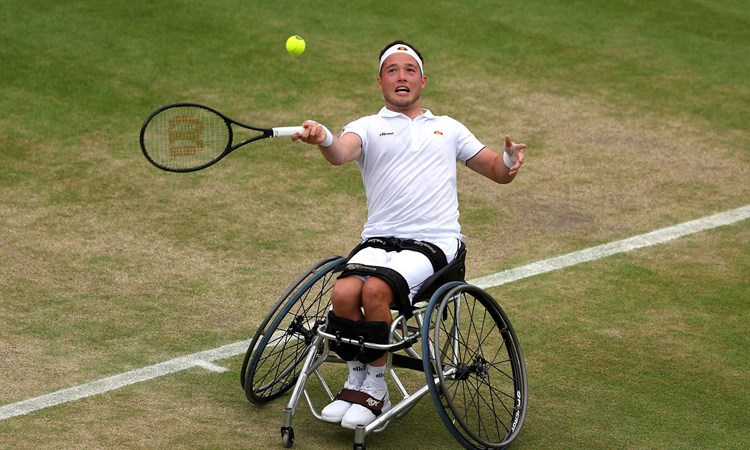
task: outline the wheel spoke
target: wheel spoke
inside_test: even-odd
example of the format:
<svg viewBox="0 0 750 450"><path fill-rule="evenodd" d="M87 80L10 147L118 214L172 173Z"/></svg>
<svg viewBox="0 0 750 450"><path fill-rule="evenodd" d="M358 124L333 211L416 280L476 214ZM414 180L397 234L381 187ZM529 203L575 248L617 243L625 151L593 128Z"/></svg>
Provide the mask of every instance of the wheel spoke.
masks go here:
<svg viewBox="0 0 750 450"><path fill-rule="evenodd" d="M278 397L293 386L298 378L301 364L314 337L318 326L323 323L330 305L330 292L342 258L325 260L309 271L306 276L297 281L295 287L287 291L286 298L272 314L273 319L264 321L264 329L259 330L254 341L258 343L257 348L249 350L253 352L247 367L245 390L249 400L256 402L266 402Z"/></svg>

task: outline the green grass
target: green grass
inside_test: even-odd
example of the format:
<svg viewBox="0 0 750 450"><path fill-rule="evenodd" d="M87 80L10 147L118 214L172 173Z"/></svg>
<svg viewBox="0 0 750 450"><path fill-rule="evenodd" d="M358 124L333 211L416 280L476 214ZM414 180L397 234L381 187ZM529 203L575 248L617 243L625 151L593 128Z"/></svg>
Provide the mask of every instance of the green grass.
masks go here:
<svg viewBox="0 0 750 450"><path fill-rule="evenodd" d="M249 337L285 286L313 262L328 254L345 254L357 240L366 213L360 177L355 166L331 167L309 146L276 141L255 143L205 171L184 175L167 174L150 166L139 152L138 131L147 114L161 105L184 100L208 104L239 120L268 126L293 125L312 117L335 129L382 106L375 82L378 51L397 37L413 42L425 56L428 81L422 105L461 120L488 146L499 149L503 132L529 145L527 164L513 185L495 186L464 169L458 171L463 228L469 247L469 277L475 277L748 204L750 161L750 82L750 10L739 1L427 2L251 2L220 0L201 2L7 1L1 7L0 134L0 406ZM744 448L750 446L744 380L750 369L747 296L750 271L748 222L492 289L520 333L528 364L531 399L527 422L514 448ZM239 358L232 358L224 375L194 370L0 422L3 445L10 448L73 447L158 447L266 448L278 445L281 402L260 408L247 404L238 382ZM427 400L384 433L367 438L370 448L428 448L456 446ZM352 435L318 423L303 409L297 415L298 448L348 448ZM298 58L286 54L283 43L292 33L305 37L308 49Z"/></svg>
<svg viewBox="0 0 750 450"><path fill-rule="evenodd" d="M741 354L750 346L750 341L742 329L750 314L746 306L750 265L742 249L747 243L749 228L744 225L633 254L624 255L518 283L508 295L512 300L517 327L521 329L531 373L538 373L539 380L531 379L532 401L540 410L530 426L556 430L551 436L524 437L536 443L529 448L555 447L554 440L562 437L583 447L618 448L743 448L749 442L744 408L749 399L742 386L750 364ZM593 272L600 281L596 285L578 282ZM533 316L527 309L550 312L543 316ZM722 268L711 267L713 259L722 261ZM701 252L706 259L693 260Z"/></svg>

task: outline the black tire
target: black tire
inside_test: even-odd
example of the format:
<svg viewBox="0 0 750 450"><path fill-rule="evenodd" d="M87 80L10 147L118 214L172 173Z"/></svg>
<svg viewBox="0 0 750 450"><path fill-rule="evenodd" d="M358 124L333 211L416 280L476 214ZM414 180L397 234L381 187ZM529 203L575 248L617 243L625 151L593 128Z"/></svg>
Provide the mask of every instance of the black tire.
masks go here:
<svg viewBox="0 0 750 450"><path fill-rule="evenodd" d="M518 338L507 316L494 299L480 288L460 282L453 282L441 287L432 297L425 312L423 327L423 355L432 355L423 360L427 383L435 406L443 422L457 441L467 449L505 449L519 433L524 421L528 399L526 370Z"/></svg>
<svg viewBox="0 0 750 450"><path fill-rule="evenodd" d="M247 399L254 403L263 403L275 399L293 387L299 374L298 367L304 358L318 325L324 321L330 306L330 293L337 275L342 268L346 258L332 257L323 260L316 264L295 282L279 300L261 324L249 346L242 369L242 383Z"/></svg>

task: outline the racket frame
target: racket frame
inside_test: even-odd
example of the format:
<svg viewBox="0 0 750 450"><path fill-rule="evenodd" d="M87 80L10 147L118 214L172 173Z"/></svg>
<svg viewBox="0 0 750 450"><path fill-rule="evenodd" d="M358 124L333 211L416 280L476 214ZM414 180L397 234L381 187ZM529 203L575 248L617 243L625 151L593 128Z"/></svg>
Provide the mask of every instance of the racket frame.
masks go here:
<svg viewBox="0 0 750 450"><path fill-rule="evenodd" d="M141 128L140 135L140 145L143 153L147 160L157 167L163 170L173 172L190 172L204 169L216 163L235 150L252 142L267 138L284 137L291 136L296 133L301 133L305 128L298 126L267 128L258 127L243 123L230 118L213 108L201 104L188 102L180 102L163 106L151 113L145 120ZM223 151L215 158L203 164L194 167L178 168L165 166L153 159L146 149L145 140L145 135L148 125L153 118L165 110L172 109L179 107L195 107L207 110L215 114L225 121L228 131L228 141ZM234 138L234 134L233 125L261 133L261 134L245 139L236 144L232 145Z"/></svg>

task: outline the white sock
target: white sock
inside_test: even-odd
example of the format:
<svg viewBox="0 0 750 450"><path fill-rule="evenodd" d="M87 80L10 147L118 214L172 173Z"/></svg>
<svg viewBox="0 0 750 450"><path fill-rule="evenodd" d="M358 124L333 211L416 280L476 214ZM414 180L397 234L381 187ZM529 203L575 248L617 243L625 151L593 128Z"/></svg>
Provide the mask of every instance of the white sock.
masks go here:
<svg viewBox="0 0 750 450"><path fill-rule="evenodd" d="M349 374L348 383L359 387L364 381L366 377L367 373L365 365L357 360L347 362L349 369Z"/></svg>
<svg viewBox="0 0 750 450"><path fill-rule="evenodd" d="M383 389L387 389L387 384L385 378L386 365L380 366L375 366L367 365L367 376L373 383L377 387Z"/></svg>

